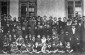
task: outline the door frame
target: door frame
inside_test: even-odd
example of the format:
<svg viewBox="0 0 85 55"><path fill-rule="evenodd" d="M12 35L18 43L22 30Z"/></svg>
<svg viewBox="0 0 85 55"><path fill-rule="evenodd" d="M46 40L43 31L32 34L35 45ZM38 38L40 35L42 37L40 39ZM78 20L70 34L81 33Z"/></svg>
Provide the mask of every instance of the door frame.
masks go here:
<svg viewBox="0 0 85 55"><path fill-rule="evenodd" d="M10 0L1 0L0 3L0 20L1 18L1 6L2 8L1 3L2 2L7 2L7 16L10 15Z"/></svg>
<svg viewBox="0 0 85 55"><path fill-rule="evenodd" d="M21 17L21 8L22 4L26 5L27 7L26 17L28 17L29 11L28 12L29 6L29 2L19 2L19 17Z"/></svg>

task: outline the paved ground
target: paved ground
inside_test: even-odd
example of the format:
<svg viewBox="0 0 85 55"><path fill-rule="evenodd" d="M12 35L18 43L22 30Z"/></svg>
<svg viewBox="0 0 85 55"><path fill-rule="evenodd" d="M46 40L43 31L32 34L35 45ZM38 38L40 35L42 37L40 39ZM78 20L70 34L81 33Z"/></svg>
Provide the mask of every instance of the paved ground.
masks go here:
<svg viewBox="0 0 85 55"><path fill-rule="evenodd" d="M54 54L45 54L39 53L41 54L0 54L1 55L85 55L85 53L79 54L81 53L69 53L71 54L67 53L61 54L60 53Z"/></svg>

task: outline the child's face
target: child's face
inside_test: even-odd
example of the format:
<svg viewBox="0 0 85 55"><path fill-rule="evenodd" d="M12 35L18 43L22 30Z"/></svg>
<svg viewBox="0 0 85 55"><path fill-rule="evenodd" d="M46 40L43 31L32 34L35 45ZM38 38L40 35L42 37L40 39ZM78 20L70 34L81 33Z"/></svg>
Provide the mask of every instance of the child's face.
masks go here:
<svg viewBox="0 0 85 55"><path fill-rule="evenodd" d="M68 35L68 33L65 34Z"/></svg>
<svg viewBox="0 0 85 55"><path fill-rule="evenodd" d="M9 38L11 38L11 35L9 35Z"/></svg>
<svg viewBox="0 0 85 55"><path fill-rule="evenodd" d="M53 34L52 38L56 37L54 36Z"/></svg>
<svg viewBox="0 0 85 55"><path fill-rule="evenodd" d="M27 45L30 47L31 47L31 45Z"/></svg>
<svg viewBox="0 0 85 55"><path fill-rule="evenodd" d="M16 37L16 35L13 36Z"/></svg>
<svg viewBox="0 0 85 55"><path fill-rule="evenodd" d="M51 37L49 36L48 34L47 38Z"/></svg>
<svg viewBox="0 0 85 55"><path fill-rule="evenodd" d="M55 46L55 43L53 43L53 46Z"/></svg>
<svg viewBox="0 0 85 55"><path fill-rule="evenodd" d="M31 37L31 35L28 36Z"/></svg>
<svg viewBox="0 0 85 55"><path fill-rule="evenodd" d="M68 32L66 32L66 35L68 35Z"/></svg>
<svg viewBox="0 0 85 55"><path fill-rule="evenodd" d="M48 45L49 49L51 46L52 45Z"/></svg>
<svg viewBox="0 0 85 55"><path fill-rule="evenodd" d="M28 44L28 47L31 47L31 44Z"/></svg>
<svg viewBox="0 0 85 55"><path fill-rule="evenodd" d="M36 36L39 38L40 38L40 35Z"/></svg>
<svg viewBox="0 0 85 55"><path fill-rule="evenodd" d="M20 38L22 38L22 35L20 35Z"/></svg>
<svg viewBox="0 0 85 55"><path fill-rule="evenodd" d="M71 43L67 42L67 46L70 46L70 44Z"/></svg>
<svg viewBox="0 0 85 55"><path fill-rule="evenodd" d="M25 39L29 38L27 37L29 36L25 36Z"/></svg>
<svg viewBox="0 0 85 55"><path fill-rule="evenodd" d="M38 46L38 43L35 43L36 46Z"/></svg>
<svg viewBox="0 0 85 55"><path fill-rule="evenodd" d="M6 38L6 34L4 37Z"/></svg>

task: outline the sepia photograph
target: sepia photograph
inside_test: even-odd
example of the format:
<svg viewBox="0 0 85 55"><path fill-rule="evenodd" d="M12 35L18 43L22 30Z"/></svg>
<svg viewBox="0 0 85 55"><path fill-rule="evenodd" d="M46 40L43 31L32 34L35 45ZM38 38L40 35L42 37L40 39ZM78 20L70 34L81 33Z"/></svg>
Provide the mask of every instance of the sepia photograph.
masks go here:
<svg viewBox="0 0 85 55"><path fill-rule="evenodd" d="M0 0L0 55L85 55L85 0Z"/></svg>

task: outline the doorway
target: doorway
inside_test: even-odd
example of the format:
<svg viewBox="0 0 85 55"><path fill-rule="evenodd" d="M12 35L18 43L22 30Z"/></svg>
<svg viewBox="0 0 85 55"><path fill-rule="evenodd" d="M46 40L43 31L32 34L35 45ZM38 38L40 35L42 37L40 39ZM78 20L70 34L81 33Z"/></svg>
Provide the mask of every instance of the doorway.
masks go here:
<svg viewBox="0 0 85 55"><path fill-rule="evenodd" d="M3 0L1 1L0 2L0 19L1 25L0 26L2 26L4 18L4 17L8 17L9 13L9 3L10 5L9 0Z"/></svg>

